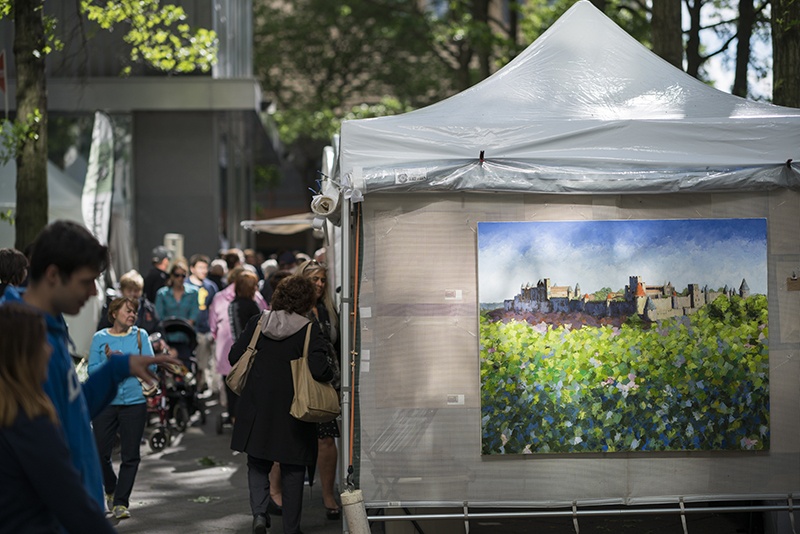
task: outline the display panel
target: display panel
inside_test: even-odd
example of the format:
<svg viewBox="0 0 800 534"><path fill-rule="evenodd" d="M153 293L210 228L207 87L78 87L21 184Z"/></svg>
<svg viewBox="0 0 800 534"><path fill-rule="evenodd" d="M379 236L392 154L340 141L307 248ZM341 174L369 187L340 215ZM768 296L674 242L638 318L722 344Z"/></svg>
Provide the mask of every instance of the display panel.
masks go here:
<svg viewBox="0 0 800 534"><path fill-rule="evenodd" d="M359 276L357 366L354 399L357 404L355 478L368 507L396 505L427 506L551 506L664 503L778 497L800 491L800 418L796 408L800 402L800 291L792 291L785 280L795 271L800 275L800 192L785 190L754 193L636 195L400 194L371 194L362 202ZM635 451L532 454L482 454L482 422L479 335L478 225L482 222L522 222L693 219L733 219L766 219L769 316L769 450L733 450ZM723 282L737 287L742 279ZM755 279L746 278L754 292Z"/></svg>
<svg viewBox="0 0 800 534"><path fill-rule="evenodd" d="M764 450L769 448L769 389L766 219L696 219L686 220L568 221L534 222L478 222L482 436L482 454L511 454L699 450Z"/></svg>

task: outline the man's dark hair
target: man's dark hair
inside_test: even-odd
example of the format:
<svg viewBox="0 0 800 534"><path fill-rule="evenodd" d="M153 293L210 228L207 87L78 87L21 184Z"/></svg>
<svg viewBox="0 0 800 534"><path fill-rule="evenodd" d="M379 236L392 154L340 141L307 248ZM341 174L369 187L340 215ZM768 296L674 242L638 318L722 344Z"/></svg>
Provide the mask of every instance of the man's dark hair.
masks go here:
<svg viewBox="0 0 800 534"><path fill-rule="evenodd" d="M222 258L226 263L229 270L241 264L241 258L237 252L233 250L230 250L222 255Z"/></svg>
<svg viewBox="0 0 800 534"><path fill-rule="evenodd" d="M34 240L30 259L29 276L32 282L40 281L49 265L55 265L58 269L61 277L64 282L77 270L83 267L88 267L103 272L108 266L108 250L106 246L100 244L96 238L84 227L74 222L59 219L44 228Z"/></svg>
<svg viewBox="0 0 800 534"><path fill-rule="evenodd" d="M189 264L190 267L194 267L197 263L202 262L209 264L210 260L208 256L201 254L195 254L190 257Z"/></svg>
<svg viewBox="0 0 800 534"><path fill-rule="evenodd" d="M282 280L276 288L272 296L271 305L271 309L275 311L283 310L302 315L308 312L313 307L315 296L315 288L311 281L299 275L292 275Z"/></svg>

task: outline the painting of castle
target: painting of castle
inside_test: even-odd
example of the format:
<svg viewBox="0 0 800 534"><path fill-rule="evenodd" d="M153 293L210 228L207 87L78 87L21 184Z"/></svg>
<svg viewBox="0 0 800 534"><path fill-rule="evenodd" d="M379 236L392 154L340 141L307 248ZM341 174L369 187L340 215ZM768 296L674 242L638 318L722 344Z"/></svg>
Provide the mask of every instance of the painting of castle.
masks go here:
<svg viewBox="0 0 800 534"><path fill-rule="evenodd" d="M570 286L553 286L549 278L540 279L536 285L524 284L515 298L504 300L505 311L552 313L583 313L597 317L626 317L636 314L649 321L656 321L682 315L690 315L703 306L712 302L721 295L730 296L736 295L745 299L751 295L747 282L743 279L737 291L725 287L720 291L713 291L706 285L701 289L698 284L690 284L687 289L688 295L677 294L671 282L661 285L645 285L641 276L631 276L621 295L609 291L604 298L598 300L588 293L581 293L580 285Z"/></svg>
<svg viewBox="0 0 800 534"><path fill-rule="evenodd" d="M482 455L650 451L764 451L770 448L767 221L763 219L693 219L666 220L478 222L478 285Z"/></svg>

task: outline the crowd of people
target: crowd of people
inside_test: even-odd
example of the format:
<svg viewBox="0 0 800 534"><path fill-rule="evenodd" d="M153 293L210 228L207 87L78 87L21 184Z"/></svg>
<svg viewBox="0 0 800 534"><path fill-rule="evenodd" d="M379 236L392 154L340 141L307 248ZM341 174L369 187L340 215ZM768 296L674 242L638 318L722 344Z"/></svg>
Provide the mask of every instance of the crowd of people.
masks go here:
<svg viewBox="0 0 800 534"><path fill-rule="evenodd" d="M109 517L117 521L131 517L130 502L140 461L140 448L148 421L146 391L155 384L158 367L192 366L201 392L207 396L218 396L226 422L233 426L231 449L246 453L253 532L266 532L272 515L282 515L285 534L299 533L304 477L310 467L317 466L327 518L337 520L342 516L335 491L339 423L305 423L289 415L293 392L290 361L301 357L306 331L310 331L308 359L313 379L339 385L338 318L328 283L324 248L312 256L288 251L266 260L253 250L225 250L212 259L202 253L179 259L165 246L153 248L151 268L144 276L134 269L124 274L102 311L88 356L88 380L78 380L63 314L76 314L97 292L96 280L109 265L108 251L83 226L60 220L44 228L26 255L13 249L0 249L0 472L19 483L0 487L0 532L36 531L113 532ZM254 363L246 385L238 397L224 380L254 335L261 319ZM160 332L171 349L154 354L149 335ZM165 331L163 325L178 320L192 329L192 344L183 331Z"/></svg>

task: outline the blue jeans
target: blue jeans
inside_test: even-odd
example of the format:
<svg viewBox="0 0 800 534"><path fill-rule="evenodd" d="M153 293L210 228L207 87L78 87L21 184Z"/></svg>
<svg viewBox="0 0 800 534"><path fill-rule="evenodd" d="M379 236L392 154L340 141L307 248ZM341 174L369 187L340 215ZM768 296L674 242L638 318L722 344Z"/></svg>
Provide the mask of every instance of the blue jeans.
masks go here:
<svg viewBox="0 0 800 534"><path fill-rule="evenodd" d="M114 495L113 506L122 505L128 507L130 497L140 461L140 447L145 427L147 416L147 407L146 403L131 405L108 405L92 422L94 435L100 458L104 481L105 493ZM121 462L118 477L113 469L111 456L115 438L118 433L120 437L120 456Z"/></svg>

